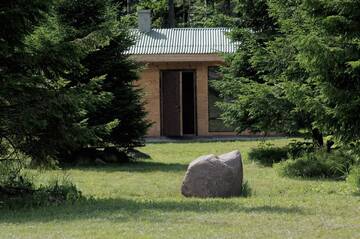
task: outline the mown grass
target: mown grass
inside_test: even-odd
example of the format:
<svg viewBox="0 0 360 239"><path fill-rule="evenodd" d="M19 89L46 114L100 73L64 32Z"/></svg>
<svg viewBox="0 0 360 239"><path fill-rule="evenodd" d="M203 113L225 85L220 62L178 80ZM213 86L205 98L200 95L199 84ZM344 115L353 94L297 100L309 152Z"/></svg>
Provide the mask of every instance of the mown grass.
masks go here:
<svg viewBox="0 0 360 239"><path fill-rule="evenodd" d="M277 176L273 168L263 167L247 160L247 154L250 148L256 147L259 142L254 141L236 142L187 143L150 144L140 150L151 155L153 160L115 167L109 166L98 168L92 167L67 169L66 174L75 182L85 195L94 198L89 201L55 207L15 210L0 210L0 238L360 238L360 197L353 195L348 185L343 181L290 179ZM182 197L180 193L181 182L188 163L199 155L211 153L219 154L239 148L244 158L245 176L253 190L253 195L248 198L214 199L192 199ZM47 171L40 174L38 184L55 176L62 177L63 171ZM285 145L289 140L284 139L271 141L277 146Z"/></svg>

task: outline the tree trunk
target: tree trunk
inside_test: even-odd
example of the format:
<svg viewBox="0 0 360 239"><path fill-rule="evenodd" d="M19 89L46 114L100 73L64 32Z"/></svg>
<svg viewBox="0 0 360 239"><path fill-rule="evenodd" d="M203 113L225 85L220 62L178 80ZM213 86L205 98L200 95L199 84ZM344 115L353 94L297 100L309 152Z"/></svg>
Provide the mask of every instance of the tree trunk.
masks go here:
<svg viewBox="0 0 360 239"><path fill-rule="evenodd" d="M315 128L316 129L312 129L312 137L314 145L320 148L322 148L324 145L323 136L321 132L320 133L319 129Z"/></svg>
<svg viewBox="0 0 360 239"><path fill-rule="evenodd" d="M231 14L231 0L225 0L224 3L224 11L225 15L226 15L230 16Z"/></svg>
<svg viewBox="0 0 360 239"><path fill-rule="evenodd" d="M183 23L184 25L188 23L187 15L187 11L186 0L183 0L182 2L183 14L182 12L183 18L182 16Z"/></svg>
<svg viewBox="0 0 360 239"><path fill-rule="evenodd" d="M170 28L174 28L175 26L175 17L174 4L174 0L168 0L168 27Z"/></svg>
<svg viewBox="0 0 360 239"><path fill-rule="evenodd" d="M213 10L215 6L214 5L214 0L206 0L204 1L205 7L211 7Z"/></svg>
<svg viewBox="0 0 360 239"><path fill-rule="evenodd" d="M328 153L330 153L332 149L332 146L336 143L334 141L330 140L328 140L326 144L326 148Z"/></svg>
<svg viewBox="0 0 360 239"><path fill-rule="evenodd" d="M126 9L128 14L131 13L131 6L132 0L127 0L127 2Z"/></svg>

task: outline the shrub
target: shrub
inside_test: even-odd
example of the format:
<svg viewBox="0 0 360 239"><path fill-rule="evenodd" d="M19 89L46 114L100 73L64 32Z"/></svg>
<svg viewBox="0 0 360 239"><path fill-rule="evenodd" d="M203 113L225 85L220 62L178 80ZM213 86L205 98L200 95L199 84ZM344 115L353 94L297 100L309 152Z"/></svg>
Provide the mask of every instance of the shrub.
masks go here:
<svg viewBox="0 0 360 239"><path fill-rule="evenodd" d="M39 188L35 188L32 183L26 183L29 181L25 180L23 185L18 184L15 188L8 185L0 186L0 207L14 208L33 207L45 206L54 205L58 205L66 203L73 203L80 200L85 199L75 185L71 183L67 183L63 184L59 182L44 186L40 186Z"/></svg>
<svg viewBox="0 0 360 239"><path fill-rule="evenodd" d="M3 164L5 163L0 163L0 208L3 207L11 208L40 206L57 205L68 202L72 203L79 200L83 199L83 196L76 186L66 179L60 180L55 180L47 185L42 185L37 188L33 182L32 178L25 174L23 169L18 166L11 163Z"/></svg>
<svg viewBox="0 0 360 239"><path fill-rule="evenodd" d="M287 155L288 151L287 147L275 147L271 144L267 143L261 143L258 148L252 149L249 153L249 159L255 161L256 161L266 166L272 166L273 163L276 163L281 161L287 159Z"/></svg>
<svg viewBox="0 0 360 239"><path fill-rule="evenodd" d="M350 173L347 178L347 182L354 188L355 192L360 193L360 165L356 165L358 166L354 166L351 170Z"/></svg>
<svg viewBox="0 0 360 239"><path fill-rule="evenodd" d="M74 184L67 180L61 182L58 180L56 180L49 184L50 185L41 186L36 191L33 198L33 204L37 206L58 205L67 202L73 203L82 199L83 199L82 193L77 188Z"/></svg>
<svg viewBox="0 0 360 239"><path fill-rule="evenodd" d="M0 161L0 188L4 189L5 188L30 188L34 187L32 180L29 175L25 174L23 169L25 165L24 161L19 159L20 160L8 160Z"/></svg>
<svg viewBox="0 0 360 239"><path fill-rule="evenodd" d="M345 179L348 174L352 164L353 164L353 159L352 155L348 154L344 151L339 150L331 153L320 151L312 153L308 153L299 158L282 162L276 166L277 172L282 176L293 177L316 178L326 178L341 179Z"/></svg>
<svg viewBox="0 0 360 239"><path fill-rule="evenodd" d="M356 161L356 157L351 151L343 150L337 150L330 153L325 153L325 159L326 159L331 162L333 170L336 172L340 175L340 179L346 179L352 167L355 163Z"/></svg>
<svg viewBox="0 0 360 239"><path fill-rule="evenodd" d="M30 177L24 174L22 170L15 165L14 163L10 162L4 162L0 164L0 207L8 206L12 207L14 205L23 204L29 202L34 192L34 185Z"/></svg>
<svg viewBox="0 0 360 239"><path fill-rule="evenodd" d="M321 162L311 155L308 154L303 157L293 160L291 160L279 163L276 167L277 172L282 176L293 177L323 177L328 176L329 168L327 164L323 162Z"/></svg>
<svg viewBox="0 0 360 239"><path fill-rule="evenodd" d="M310 142L296 142L296 141L288 144L287 148L288 150L288 157L293 159L298 158L304 155L304 154L314 152L315 150L314 144Z"/></svg>

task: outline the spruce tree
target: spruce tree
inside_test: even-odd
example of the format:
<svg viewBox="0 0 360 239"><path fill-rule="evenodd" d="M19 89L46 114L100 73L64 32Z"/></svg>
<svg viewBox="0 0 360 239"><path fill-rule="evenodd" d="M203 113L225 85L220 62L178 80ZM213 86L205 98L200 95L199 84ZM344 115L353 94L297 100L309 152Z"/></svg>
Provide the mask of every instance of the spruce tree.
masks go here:
<svg viewBox="0 0 360 239"><path fill-rule="evenodd" d="M137 66L121 53L132 43L125 29L121 28L117 8L109 1L97 0L75 1L63 0L54 2L33 1L31 5L19 0L2 4L1 21L9 23L2 31L1 72L1 126L0 133L2 148L2 158L6 159L14 157L20 152L31 157L34 163L48 165L65 155L83 148L117 146L127 149L140 145L148 124L144 119L145 113L142 106L139 92L133 84L137 74Z"/></svg>
<svg viewBox="0 0 360 239"><path fill-rule="evenodd" d="M239 133L248 130L255 132L271 132L292 133L297 131L301 125L302 121L299 112L294 111L294 104L287 99L284 95L283 88L268 75L273 72L268 61L271 56L267 50L268 44L281 34L276 19L270 15L270 10L266 0L259 1L247 0L243 0L238 3L239 26L233 29L232 34L233 40L239 43L237 52L227 57L226 61L226 65L222 70L223 78L217 81L214 86L220 91L223 101L219 102L219 106L223 111L223 118L226 123L236 129Z"/></svg>
<svg viewBox="0 0 360 239"><path fill-rule="evenodd" d="M297 57L299 64L309 76L307 80L313 87L317 93L309 100L305 107L314 114L314 124L318 126L323 132L329 135L333 135L343 142L358 140L360 137L360 120L358 112L360 108L360 46L359 42L360 32L360 13L358 9L360 5L360 0L333 1L325 0L320 0L316 1L303 1L295 15L300 17L300 21L293 17L283 19L295 28L287 33L293 38L297 39L294 43L294 48L298 49Z"/></svg>
<svg viewBox="0 0 360 239"><path fill-rule="evenodd" d="M359 0L339 1L320 0L316 1L281 0L247 1L243 0L240 4L243 14L240 18L240 25L234 31L234 39L240 42L239 50L227 60L228 66L224 68L224 78L216 84L224 97L224 101L220 103L224 111L223 116L226 122L236 127L239 132L248 129L255 131L270 131L290 133L305 129L313 139L315 144L321 147L324 145L323 136L331 135L343 142L354 141L358 140L360 131L356 112L360 108L359 101L359 13L355 9L359 4ZM260 4L255 8L255 3Z"/></svg>
<svg viewBox="0 0 360 239"><path fill-rule="evenodd" d="M66 119L73 117L72 112L77 112L77 105L72 102L73 91L64 90L66 82L62 77L64 72L77 64L76 59L79 54L74 44L58 44L61 34L52 13L53 2L49 1L29 1L16 0L2 2L0 18L3 25L1 29L1 64L0 68L1 80L0 93L1 97L0 138L2 147L1 158L5 160L16 159L20 152L30 156L39 163L50 164L56 157L57 149L62 147L67 138L71 139L71 132L81 131L81 127Z"/></svg>

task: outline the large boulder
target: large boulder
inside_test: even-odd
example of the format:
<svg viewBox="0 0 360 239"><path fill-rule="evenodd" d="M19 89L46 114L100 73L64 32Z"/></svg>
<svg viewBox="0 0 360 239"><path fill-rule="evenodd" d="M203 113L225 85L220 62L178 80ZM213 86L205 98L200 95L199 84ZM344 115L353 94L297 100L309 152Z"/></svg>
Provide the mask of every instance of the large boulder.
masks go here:
<svg viewBox="0 0 360 239"><path fill-rule="evenodd" d="M183 181L181 191L184 196L189 197L229 197L241 195L241 189L243 178L243 169L241 156L239 151L236 150L219 156L211 155L202 156L190 163Z"/></svg>

